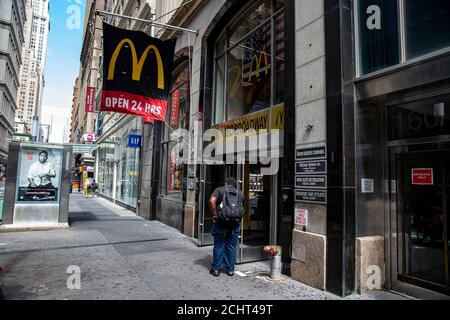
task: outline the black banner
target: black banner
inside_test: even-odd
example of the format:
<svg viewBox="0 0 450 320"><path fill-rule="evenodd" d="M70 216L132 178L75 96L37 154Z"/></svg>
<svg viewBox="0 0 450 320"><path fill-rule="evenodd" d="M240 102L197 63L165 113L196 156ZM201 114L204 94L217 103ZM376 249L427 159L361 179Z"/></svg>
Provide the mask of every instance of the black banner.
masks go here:
<svg viewBox="0 0 450 320"><path fill-rule="evenodd" d="M143 32L126 30L103 23L103 82L102 103L99 111L109 111L142 116L148 119L165 120L167 110L169 93L171 85L171 78L176 40L170 40L164 41L151 37Z"/></svg>

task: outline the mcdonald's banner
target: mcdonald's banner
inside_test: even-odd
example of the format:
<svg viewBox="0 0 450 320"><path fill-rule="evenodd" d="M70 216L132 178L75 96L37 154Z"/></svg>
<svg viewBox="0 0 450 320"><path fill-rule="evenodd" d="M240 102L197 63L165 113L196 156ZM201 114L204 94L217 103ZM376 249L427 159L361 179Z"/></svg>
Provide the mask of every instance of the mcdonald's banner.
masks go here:
<svg viewBox="0 0 450 320"><path fill-rule="evenodd" d="M163 41L149 36L143 32L126 30L103 23L103 56L104 60L103 67L103 83L102 100L100 111L122 113L144 117L144 122L150 122L150 120L165 121L168 104L174 55L176 40Z"/></svg>

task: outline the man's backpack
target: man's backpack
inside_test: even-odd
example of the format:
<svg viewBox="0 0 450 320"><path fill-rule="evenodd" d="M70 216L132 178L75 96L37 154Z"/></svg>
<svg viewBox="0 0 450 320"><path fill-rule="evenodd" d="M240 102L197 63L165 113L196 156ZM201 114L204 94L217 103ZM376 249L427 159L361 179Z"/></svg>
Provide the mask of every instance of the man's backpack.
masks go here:
<svg viewBox="0 0 450 320"><path fill-rule="evenodd" d="M242 221L244 209L241 201L240 200L240 193L235 187L225 187L225 191L222 202L222 206L219 211L218 215L219 219L225 222L238 222Z"/></svg>

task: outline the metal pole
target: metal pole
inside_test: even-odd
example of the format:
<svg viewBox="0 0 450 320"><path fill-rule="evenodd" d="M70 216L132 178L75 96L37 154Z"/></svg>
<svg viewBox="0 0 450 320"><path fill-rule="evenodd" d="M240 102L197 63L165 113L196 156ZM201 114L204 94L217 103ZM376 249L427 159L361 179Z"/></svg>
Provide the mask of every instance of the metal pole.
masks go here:
<svg viewBox="0 0 450 320"><path fill-rule="evenodd" d="M160 28L164 28L177 31L181 31L191 33L198 35L199 33L198 31L170 25L153 21L151 20L147 20L119 14L108 12L101 10L96 10L96 14L97 13L101 15L108 15L116 17L129 19L138 21L150 24Z"/></svg>

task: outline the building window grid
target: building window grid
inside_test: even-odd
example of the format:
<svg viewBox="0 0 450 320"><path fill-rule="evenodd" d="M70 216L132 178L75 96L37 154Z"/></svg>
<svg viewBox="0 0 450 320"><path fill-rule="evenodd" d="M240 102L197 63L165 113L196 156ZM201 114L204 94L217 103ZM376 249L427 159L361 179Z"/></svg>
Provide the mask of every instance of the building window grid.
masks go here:
<svg viewBox="0 0 450 320"><path fill-rule="evenodd" d="M389 68L404 64L412 60L418 59L422 59L422 56L408 60L407 53L406 25L405 10L405 0L396 0L397 4L398 12L398 19L397 19L399 34L398 40L399 46L399 64L387 68L383 68L379 70L367 74L361 73L361 62L359 44L359 36L360 32L359 25L358 20L359 22L359 5L358 7L359 1L354 1L354 9L353 7L355 13L354 18L355 23L354 24L355 42L354 46L356 61L356 71L357 77L360 77L369 75L372 73L376 73ZM442 49L450 49L450 47Z"/></svg>

